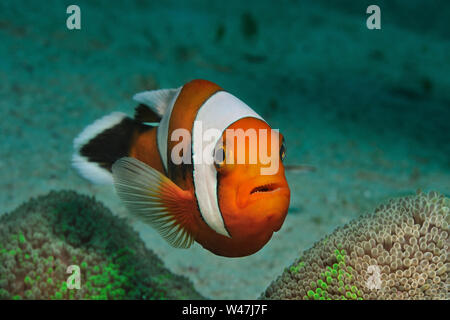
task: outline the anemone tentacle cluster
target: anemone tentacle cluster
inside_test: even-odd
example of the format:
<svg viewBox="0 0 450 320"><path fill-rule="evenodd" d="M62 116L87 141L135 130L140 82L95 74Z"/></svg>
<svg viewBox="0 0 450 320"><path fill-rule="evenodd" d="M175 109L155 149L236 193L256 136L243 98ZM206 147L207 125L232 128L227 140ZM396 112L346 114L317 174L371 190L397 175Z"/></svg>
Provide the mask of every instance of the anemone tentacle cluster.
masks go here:
<svg viewBox="0 0 450 320"><path fill-rule="evenodd" d="M449 299L449 247L450 199L435 192L426 194L419 192L414 196L395 199L377 208L373 214L367 214L352 221L343 227L337 228L333 233L316 243L279 276L260 297L264 299L316 299L320 300L331 299Z"/></svg>
<svg viewBox="0 0 450 320"><path fill-rule="evenodd" d="M130 227L124 219L113 216L107 208L92 198L69 191L59 191L29 201L10 213L0 216L0 299L199 299L203 298L185 277L175 275L165 268L162 261L151 251L147 249L137 233ZM71 268L67 274L68 266L78 266L78 270ZM77 276L81 285L77 288Z"/></svg>

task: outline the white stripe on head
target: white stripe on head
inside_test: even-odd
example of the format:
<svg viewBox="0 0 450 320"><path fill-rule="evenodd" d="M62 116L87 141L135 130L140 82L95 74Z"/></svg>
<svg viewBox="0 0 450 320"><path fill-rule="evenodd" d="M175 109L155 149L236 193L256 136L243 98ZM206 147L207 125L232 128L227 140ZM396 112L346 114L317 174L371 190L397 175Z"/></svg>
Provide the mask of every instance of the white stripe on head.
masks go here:
<svg viewBox="0 0 450 320"><path fill-rule="evenodd" d="M159 124L157 131L157 142L158 150L161 156L162 163L167 173L168 167L167 151L168 133L170 120L173 108L180 92L182 88L179 88L176 94L175 94Z"/></svg>
<svg viewBox="0 0 450 320"><path fill-rule="evenodd" d="M208 225L210 227L218 233L225 236L231 237L226 229L222 215L219 206L217 195L217 174L213 160L213 153L204 153L203 150L210 145L216 145L222 136L215 137L212 141L203 141L203 137L200 131L205 132L211 129L216 130L222 134L231 124L242 118L251 117L263 120L259 115L243 102L229 93L223 91L219 91L211 96L201 107L197 114L192 132L193 136L192 142L193 170L193 177L197 201L203 218Z"/></svg>

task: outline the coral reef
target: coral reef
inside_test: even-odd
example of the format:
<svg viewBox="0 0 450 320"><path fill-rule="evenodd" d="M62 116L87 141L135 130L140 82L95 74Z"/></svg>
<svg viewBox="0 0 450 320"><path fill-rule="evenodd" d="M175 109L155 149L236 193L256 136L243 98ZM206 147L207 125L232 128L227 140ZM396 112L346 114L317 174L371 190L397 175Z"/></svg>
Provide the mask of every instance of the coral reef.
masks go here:
<svg viewBox="0 0 450 320"><path fill-rule="evenodd" d="M449 241L448 237L450 217L450 199L435 192L427 194L418 192L416 196L407 197L391 200L388 204L382 205L372 214L366 215L352 221L343 227L336 229L333 233L316 243L288 268L284 270L283 274L266 289L260 298L267 299L399 299L449 299L449 266L448 259Z"/></svg>
<svg viewBox="0 0 450 320"><path fill-rule="evenodd" d="M12 212L0 217L0 299L199 299L203 298L185 277L175 275L165 268L162 262L153 252L146 248L136 232L123 219L113 216L110 211L94 199L69 191L58 191L29 201ZM72 275L66 271L69 265L77 265L80 269L80 289L69 289L67 279ZM69 288L73 284L69 280Z"/></svg>

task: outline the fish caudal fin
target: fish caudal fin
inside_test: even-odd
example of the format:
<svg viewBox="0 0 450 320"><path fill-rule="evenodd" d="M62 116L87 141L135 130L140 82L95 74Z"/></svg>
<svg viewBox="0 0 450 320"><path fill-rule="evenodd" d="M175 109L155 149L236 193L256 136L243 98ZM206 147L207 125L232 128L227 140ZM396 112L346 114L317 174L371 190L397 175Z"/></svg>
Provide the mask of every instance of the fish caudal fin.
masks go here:
<svg viewBox="0 0 450 320"><path fill-rule="evenodd" d="M111 170L113 163L117 160L122 157L128 156L131 146L136 135L152 128L130 118L123 113L119 112L114 112L99 119L84 129L74 140L74 153L72 157L72 164L81 176L94 183L99 184L112 184L113 180Z"/></svg>
<svg viewBox="0 0 450 320"><path fill-rule="evenodd" d="M128 157L124 157L115 162L112 168L114 183L117 193L131 214L139 219L155 228L166 241L171 245L178 248L189 248L192 244L194 240L195 227L193 213L195 210L195 202L192 194L188 191L184 191L163 174L142 162L134 158Z"/></svg>

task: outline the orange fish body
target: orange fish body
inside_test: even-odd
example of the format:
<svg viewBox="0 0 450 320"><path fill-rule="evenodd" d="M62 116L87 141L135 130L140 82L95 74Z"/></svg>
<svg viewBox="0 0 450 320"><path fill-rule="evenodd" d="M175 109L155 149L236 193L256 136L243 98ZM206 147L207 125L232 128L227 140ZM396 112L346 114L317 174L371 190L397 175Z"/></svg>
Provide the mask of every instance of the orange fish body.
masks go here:
<svg viewBox="0 0 450 320"><path fill-rule="evenodd" d="M84 177L95 182L114 183L117 192L130 213L151 225L173 246L187 248L195 241L210 251L220 256L237 257L250 255L261 249L282 226L289 207L290 191L286 180L282 161L285 153L284 140L281 134L271 128L264 120L245 104L212 82L201 80L194 80L177 89L159 90L137 94L134 99L139 102L134 119L115 113L99 120L84 130L74 141L75 149L73 164ZM148 126L145 122L158 122L158 126ZM203 130L208 136L197 134Z"/></svg>

